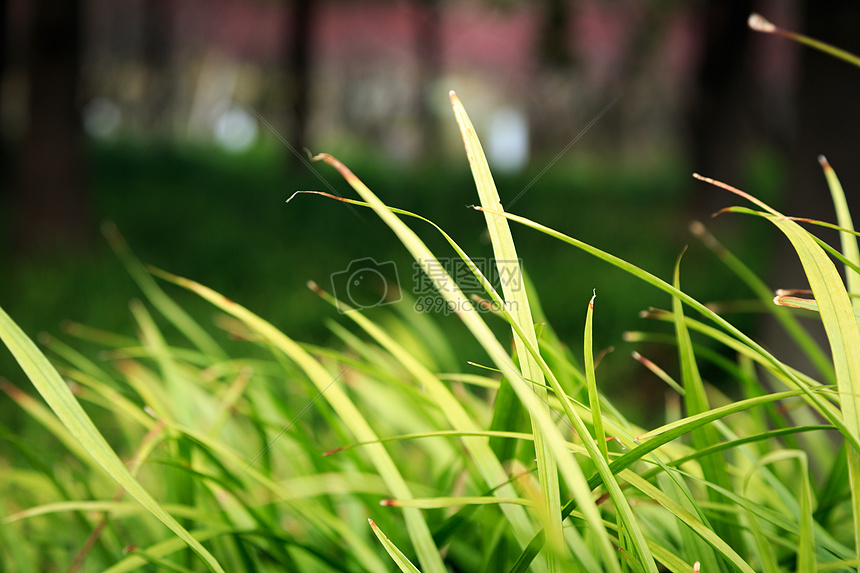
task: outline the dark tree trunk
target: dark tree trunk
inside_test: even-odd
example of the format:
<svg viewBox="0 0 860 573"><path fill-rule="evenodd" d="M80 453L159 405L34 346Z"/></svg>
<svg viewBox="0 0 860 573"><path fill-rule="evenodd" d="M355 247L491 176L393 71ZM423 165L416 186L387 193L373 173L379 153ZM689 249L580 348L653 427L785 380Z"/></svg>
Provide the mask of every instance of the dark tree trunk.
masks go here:
<svg viewBox="0 0 860 573"><path fill-rule="evenodd" d="M292 13L289 23L286 38L288 46L287 51L287 75L289 82L290 117L291 123L287 140L293 148L289 154L289 160L294 163L298 160L293 151L303 155L307 144L307 127L309 116L310 80L315 4L313 0L294 0Z"/></svg>
<svg viewBox="0 0 860 573"><path fill-rule="evenodd" d="M172 0L146 0L143 9L143 53L148 81L147 108L145 114L145 127L149 130L158 132L167 130L170 126L172 98L174 82L171 76L170 59L172 48L172 35L171 18L174 8Z"/></svg>
<svg viewBox="0 0 860 573"><path fill-rule="evenodd" d="M81 249L89 243L90 221L84 173L84 158L81 121L77 101L80 45L80 6L78 0L35 0L32 4L28 60L29 90L28 113L28 129L23 145L15 226L16 249L24 252L59 249Z"/></svg>
<svg viewBox="0 0 860 573"><path fill-rule="evenodd" d="M430 99L434 94L431 88L434 81L438 79L441 73L442 40L441 35L441 12L438 0L417 0L418 8L416 18L416 51L418 62L417 111L421 132L421 137L425 154L436 155L440 152L440 139L437 120L433 112L434 106Z"/></svg>
<svg viewBox="0 0 860 573"><path fill-rule="evenodd" d="M703 11L705 34L703 60L698 72L698 93L690 115L692 159L694 170L708 176L740 185L741 157L744 145L754 130L749 125L753 114L750 110L754 92L747 69L751 30L747 27L747 19L753 8L752 0L721 2L712 0L705 3ZM720 194L704 192L697 185L693 207L698 218L717 210L724 201Z"/></svg>
<svg viewBox="0 0 860 573"><path fill-rule="evenodd" d="M857 155L860 150L860 116L857 112L857 104L860 99L860 69L819 51L804 47L801 56L801 81L797 100L798 108L797 141L791 158L793 173L789 209L792 215L820 218L835 222L835 214L821 169L816 159L819 154L825 155L839 176L854 215L855 226L860 220L860 162ZM805 2L804 34L860 55L860 34L857 27L860 22L860 4L856 2L819 3Z"/></svg>
<svg viewBox="0 0 860 573"><path fill-rule="evenodd" d="M541 31L538 36L538 61L544 66L551 69L556 68L565 68L571 64L571 58L567 46L569 10L569 0L544 0L542 10Z"/></svg>

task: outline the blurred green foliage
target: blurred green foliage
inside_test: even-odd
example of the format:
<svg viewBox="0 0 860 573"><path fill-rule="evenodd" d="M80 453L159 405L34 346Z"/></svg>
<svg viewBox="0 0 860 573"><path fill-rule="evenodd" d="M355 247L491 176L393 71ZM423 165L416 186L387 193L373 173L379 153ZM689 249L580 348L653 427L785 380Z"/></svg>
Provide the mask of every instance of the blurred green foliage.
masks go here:
<svg viewBox="0 0 860 573"><path fill-rule="evenodd" d="M296 190L319 190L354 197L348 186L326 165L289 164L284 147L266 143L243 155L232 155L216 148L124 142L90 147L95 220L113 220L142 261L202 282L262 314L296 339L325 344L331 337L324 319L335 313L304 286L309 279L331 289L330 274L347 269L351 260L365 258L396 262L402 288L412 292L414 265L403 247L372 212L313 195L300 195L287 205L286 200ZM692 244L682 267L682 285L702 301L744 298L749 296L710 253L695 243L682 222L710 213L695 213L694 193L720 193L693 181L684 163L672 157L657 163L616 165L603 158L573 153L539 175L550 159L533 161L534 167L516 176L495 176L503 204L508 210L561 230L668 279L677 255L686 244ZM31 336L44 329L56 334L63 319L131 335L127 301L141 294L100 237L93 252L85 256L64 254L9 261L5 280L0 283L0 303ZM668 307L670 297L645 287L605 264L529 230L515 228L515 241L547 316L563 340L578 340L592 288L602 301L595 319L595 347L623 349L622 332L645 327L637 312L651 306ZM492 256L481 214L465 207L478 201L465 158L446 165L391 166L384 158L354 153L340 158L387 203L424 215L444 228L475 258ZM774 236L764 224L725 215L711 223L721 240L766 277L765 261ZM462 353L459 360L483 360L483 353L456 318L437 316ZM771 189L756 188L761 195L770 196L778 180L778 161L765 155L750 167L751 181L770 183ZM213 311L206 303L177 289L172 295L206 326ZM454 256L445 242L428 226L408 221L439 257ZM612 355L603 371L625 371L636 366L626 351ZM5 352L0 359L0 372L12 379L17 368ZM510 335L500 321L490 321L504 337ZM743 327L753 327L752 319L737 317Z"/></svg>

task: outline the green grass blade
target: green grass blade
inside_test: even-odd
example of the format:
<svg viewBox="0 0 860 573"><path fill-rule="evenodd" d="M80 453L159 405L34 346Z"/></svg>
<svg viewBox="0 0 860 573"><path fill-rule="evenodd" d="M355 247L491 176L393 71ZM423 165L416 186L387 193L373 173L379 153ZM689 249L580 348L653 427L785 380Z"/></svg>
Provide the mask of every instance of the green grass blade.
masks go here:
<svg viewBox="0 0 860 573"><path fill-rule="evenodd" d="M787 382L799 388L820 413L828 419L851 443L854 448L860 451L860 441L854 432L848 430L842 419L817 395L804 383L799 374L789 368L755 341L723 318L698 301L652 274L624 260L553 229L520 216L507 213L502 213L505 217L567 243L625 271L651 285L680 299L685 303L723 328L763 362L784 378Z"/></svg>
<svg viewBox="0 0 860 573"><path fill-rule="evenodd" d="M31 381L57 416L70 432L108 474L149 511L170 529L200 557L211 571L223 573L223 569L212 555L171 515L166 511L132 475L107 442L77 401L69 388L54 368L33 343L0 307L0 336Z"/></svg>
<svg viewBox="0 0 860 573"><path fill-rule="evenodd" d="M609 457L607 448L606 435L603 426L600 404L600 399L597 387L592 347L592 330L594 303L596 296L596 292L589 302L586 317L586 323L584 337L584 362L590 409L592 414L592 420L595 436L595 440L602 456L608 463Z"/></svg>
<svg viewBox="0 0 860 573"><path fill-rule="evenodd" d="M684 399L688 415L694 415L704 413L710 410L709 403L693 350L690 335L684 320L683 305L679 297L673 297L673 306L683 386L685 390ZM722 452L699 459L705 479L725 489L732 489ZM740 553L744 553L744 543L737 524L731 520L725 523L715 523L714 531ZM707 425L690 432L694 448L702 450L718 443L720 439L717 430L711 425ZM681 256L679 256L675 265L673 286L680 291L680 270ZM713 503L722 503L726 500L713 489L708 489L708 495Z"/></svg>
<svg viewBox="0 0 860 573"><path fill-rule="evenodd" d="M610 540L580 468L567 450L553 419L545 411L543 402L537 400L530 383L524 379L501 344L484 322L471 303L463 294L442 266L416 234L410 229L343 164L329 154L320 154L317 159L325 161L337 169L346 180L394 232L431 279L439 292L485 350L498 368L510 381L520 400L532 416L540 425L543 433L549 444L561 472L595 534L598 546L604 557L605 565L612 571L619 571L618 556Z"/></svg>
<svg viewBox="0 0 860 573"><path fill-rule="evenodd" d="M838 225L844 229L854 231L853 222L842 186L835 172L824 156L819 156L819 161L822 166L831 194L836 212ZM856 266L860 266L860 249L856 235L848 232L840 232L840 238L842 246L842 254ZM845 269L848 294L860 295L860 276L850 268Z"/></svg>
<svg viewBox="0 0 860 573"><path fill-rule="evenodd" d="M218 308L245 323L248 327L286 355L302 369L314 385L356 437L362 441L372 442L378 439L375 432L332 374L297 343L271 324L237 303L198 283L157 269L150 269L155 275L194 292ZM418 509L405 508L403 512L409 534L422 567L429 572L444 573L445 569L426 522ZM374 465L396 498L410 499L413 495L393 460L381 444L369 444L366 449Z"/></svg>
<svg viewBox="0 0 860 573"><path fill-rule="evenodd" d="M382 531L371 519L367 519L373 531L382 544L386 551L392 559L398 566L403 573L421 573Z"/></svg>
<svg viewBox="0 0 860 573"><path fill-rule="evenodd" d="M514 340L523 378L543 385L543 373L534 357L526 350L522 336L536 349L537 343L529 300L525 287L517 253L507 219L493 213L504 211L482 147L466 111L456 94L452 91L449 96L461 133L481 204L486 209L485 218L498 269L507 310L521 330L520 334L514 333ZM548 542L554 553L560 551L563 545L562 527L559 510L561 506L557 466L548 447L545 443L539 425L533 421L532 426L535 437L535 446L539 478L544 503L543 510ZM536 387L535 392L540 402L545 402L547 395L545 390ZM548 557L550 570L555 570L553 560ZM547 405L543 411L550 412Z"/></svg>
<svg viewBox="0 0 860 573"><path fill-rule="evenodd" d="M488 487L497 488L496 493L499 497L514 497L513 487L509 485L499 486L508 482L508 477L501 464L490 448L487 439L478 436L480 428L477 423L467 412L461 403L441 381L385 331L362 314L355 311L341 301L335 301L331 296L313 283L310 288L329 302L336 306L385 348L410 372L424 389L429 398L434 401L449 423L464 436L463 443L478 467ZM535 532L524 510L517 508L502 507L503 511L517 534L523 541L529 539ZM470 432L471 436L466 437L465 432Z"/></svg>
<svg viewBox="0 0 860 573"><path fill-rule="evenodd" d="M855 439L860 437L860 370L860 332L849 296L834 265L808 232L794 222L769 215L765 217L770 220L788 237L799 256L814 296L819 306L819 312L830 344L837 380L842 418L847 429ZM854 447L847 451L854 523L855 546L860 547L860 452Z"/></svg>

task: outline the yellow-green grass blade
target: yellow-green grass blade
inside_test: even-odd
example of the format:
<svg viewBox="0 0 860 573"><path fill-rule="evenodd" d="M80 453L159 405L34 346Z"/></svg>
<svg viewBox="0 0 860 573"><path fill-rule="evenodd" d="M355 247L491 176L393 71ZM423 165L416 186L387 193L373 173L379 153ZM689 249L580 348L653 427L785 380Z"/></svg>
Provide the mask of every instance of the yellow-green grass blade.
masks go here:
<svg viewBox="0 0 860 573"><path fill-rule="evenodd" d="M685 390L684 401L688 415L695 415L711 410L704 385L699 372L689 332L684 321L683 305L679 297L673 297L673 306L682 382ZM732 489L722 452L700 459L700 463L705 479L726 489ZM715 523L715 532L739 552L744 553L744 543L736 523L729 521L725 523ZM720 439L717 430L710 424L690 432L693 447L701 450L718 443ZM683 254L677 259L674 271L673 286L680 291L680 265ZM721 495L712 489L708 489L708 495L712 502L719 503L724 501Z"/></svg>
<svg viewBox="0 0 860 573"><path fill-rule="evenodd" d="M193 281L156 269L150 269L155 275L194 292L218 308L240 320L298 365L355 436L362 441L373 441L377 439L375 432L332 374L297 343L271 324L245 308L211 289ZM426 522L418 509L405 508L403 512L409 534L422 567L429 572L444 573L445 569ZM410 490L393 460L381 444L371 444L365 450L394 496L404 499L412 498Z"/></svg>
<svg viewBox="0 0 860 573"><path fill-rule="evenodd" d="M834 265L808 232L794 222L769 215L765 217L770 220L788 237L799 256L814 296L818 303L820 315L829 341L836 374L842 415L846 428L856 440L860 435L860 368L860 332L849 296ZM848 463L854 523L855 546L860 548L860 450L851 447L848 451Z"/></svg>
<svg viewBox="0 0 860 573"><path fill-rule="evenodd" d="M80 405L62 378L35 345L0 307L0 337L6 345L36 388L67 429L100 466L131 495L197 553L211 571L223 572L221 565L175 518L166 511L132 475L107 442Z"/></svg>
<svg viewBox="0 0 860 573"><path fill-rule="evenodd" d="M649 548L626 500L614 479L605 459L601 455L596 443L590 436L581 416L586 416L591 419L590 412L579 404L572 404L570 399L564 392L554 374L536 348L532 347L526 336L521 334L524 345L537 361L557 396L564 398L559 402L574 425L574 430L584 441L588 456L597 467L599 479L603 480L620 515L632 533L631 540L636 554L640 556L649 569L655 566L649 554ZM507 320L516 333L521 327L507 315L504 303L480 271L451 237L431 221L407 211L385 206L390 212L418 218L436 228L464 261L500 310L500 314ZM633 439L610 419L605 419L607 423L626 447L631 448L635 446ZM522 556L536 548L542 547L545 541L544 535L541 531L529 544ZM340 198L322 192L310 192L355 205L368 206L368 203ZM576 408L582 409L582 413L578 415ZM565 507L572 507L573 502L569 502ZM577 503L583 501L575 497ZM592 489L598 485L590 485Z"/></svg>
<svg viewBox="0 0 860 573"><path fill-rule="evenodd" d="M397 565L403 573L421 573L386 535L382 531L371 519L367 519L373 531L380 541L388 554Z"/></svg>
<svg viewBox="0 0 860 573"><path fill-rule="evenodd" d="M705 571L721 571L722 564L711 547L682 522L679 520L678 527L684 550L683 554L689 562L699 561ZM691 493L684 482L673 471L657 475L657 482L660 488L691 514L699 513L700 520L702 518L701 510L695 506Z"/></svg>
<svg viewBox="0 0 860 573"><path fill-rule="evenodd" d="M135 256L116 227L111 221L102 225L102 231L112 249L128 272L154 307L200 350L215 359L227 359L226 355L218 344L186 311L164 292Z"/></svg>
<svg viewBox="0 0 860 573"><path fill-rule="evenodd" d="M746 479L744 487L745 497L752 498L747 493L749 482L755 472L766 465L792 459L797 461L799 468L799 482L800 491L798 496L800 500L798 532L799 538L797 546L797 573L814 573L817 568L815 550L814 527L813 515L814 511L807 455L804 451L792 450L777 450L762 456L750 470ZM756 522L756 518L750 514L750 523Z"/></svg>
<svg viewBox="0 0 860 573"><path fill-rule="evenodd" d="M354 490L350 489L343 490L342 484L336 484L325 475L321 475L312 488L304 489L308 480L317 476L308 476L304 479L298 478L276 481L252 465L248 465L245 451L241 454L207 433L193 428L172 424L168 424L171 429L180 433L194 441L207 450L212 458L216 459L232 482L237 482L239 478L251 480L273 494L278 500L289 504L296 509L298 515L310 522L320 531L331 531L341 538L341 541L358 560L368 565L367 569L376 570L380 567L379 559L367 548L363 539L342 520L336 518L316 504L309 507L301 503L304 498L315 495L323 495L319 488L334 485L334 492L367 492L377 491L377 487L367 481L370 479L362 474L355 475ZM220 494L231 494L231 490L223 489ZM228 466L236 470L235 474L228 472ZM389 487L385 493L391 492Z"/></svg>
<svg viewBox="0 0 860 573"><path fill-rule="evenodd" d="M592 329L594 305L596 297L596 292L589 302L586 317L586 323L584 337L584 363L589 402L596 442L603 459L609 461L605 430L604 431L600 405L600 399L597 386L592 348L593 329Z"/></svg>
<svg viewBox="0 0 860 573"><path fill-rule="evenodd" d="M561 472L583 511L596 536L598 545L608 567L613 571L619 571L618 556L612 545L590 492L585 483L581 469L565 449L564 441L553 420L544 409L544 404L537 399L529 383L524 379L503 347L465 296L423 242L368 188L342 163L329 154L319 154L316 159L323 160L336 168L347 181L394 232L431 279L439 292L453 311L464 323L511 384L523 404L540 426L552 450Z"/></svg>
<svg viewBox="0 0 860 573"><path fill-rule="evenodd" d="M637 474L629 470L625 470L619 475L635 488L667 509L705 541L714 548L716 552L725 557L736 569L745 573L754 573L754 571L736 551L710 528L704 525L699 519L654 485L643 479Z"/></svg>
<svg viewBox="0 0 860 573"><path fill-rule="evenodd" d="M341 301L336 301L327 293L314 284L310 287L326 300L335 305L379 343L412 374L430 399L436 404L453 428L463 434L463 443L483 476L488 487L495 488L508 481L508 477L501 464L489 446L489 442L485 437L481 437L480 427L446 386L418 360L385 331L361 313L356 311ZM534 534L534 529L522 508L502 508L517 535L525 542ZM513 486L505 485L494 492L501 497L514 497Z"/></svg>
<svg viewBox="0 0 860 573"><path fill-rule="evenodd" d="M800 388L809 400L851 443L854 448L860 451L860 442L855 433L849 431L840 417L817 395L803 381L801 376L780 361L754 340L703 304L654 275L624 260L551 228L526 218L508 213L502 213L505 217L569 244L621 269L655 287L681 299L684 303L720 326L734 337L742 346L746 346L751 353L776 372L788 383Z"/></svg>
<svg viewBox="0 0 860 573"><path fill-rule="evenodd" d="M843 188L835 172L824 156L819 156L819 161L822 166L831 194L836 212L838 225L849 231L854 231L854 226ZM860 266L860 249L856 235L841 230L840 237L843 255L856 266ZM847 267L845 270L848 293L855 295L860 295L860 274ZM855 300L855 306L859 303Z"/></svg>
<svg viewBox="0 0 860 573"><path fill-rule="evenodd" d="M534 323L515 245L506 219L492 213L504 211L482 147L466 111L456 94L452 91L450 97L477 189L481 205L486 209L485 218L498 270L507 310L522 332L513 336L523 378L543 384L543 373L536 360L524 347L523 334L534 348L538 348L534 327ZM556 553L563 545L562 527L559 509L561 507L557 465L544 442L540 428L534 421L532 427L534 433L539 479L544 500L543 512L549 545ZM546 401L546 391L534 388L539 401ZM549 559L550 569L554 570L553 561Z"/></svg>
<svg viewBox="0 0 860 573"><path fill-rule="evenodd" d="M705 245L709 249L751 289L763 303L770 303L774 292L743 262L716 239L701 222L696 221L690 225L691 232L701 240ZM824 378L830 383L835 383L835 375L832 364L827 356L809 333L791 313L768 305L774 309L772 313L795 342L804 352Z"/></svg>
<svg viewBox="0 0 860 573"><path fill-rule="evenodd" d="M534 507L534 502L524 498L503 498L492 496L466 496L462 497L444 497L422 498L415 498L408 500L399 500L395 499L382 501L381 505L397 507L413 507L425 509L442 509L467 505L502 505L506 504L531 507Z"/></svg>
<svg viewBox="0 0 860 573"><path fill-rule="evenodd" d="M776 34L813 48L854 65L860 67L860 57L849 52L826 43L791 31L785 30L776 26L760 15L754 13L749 16L748 24L751 29L759 32L771 34Z"/></svg>

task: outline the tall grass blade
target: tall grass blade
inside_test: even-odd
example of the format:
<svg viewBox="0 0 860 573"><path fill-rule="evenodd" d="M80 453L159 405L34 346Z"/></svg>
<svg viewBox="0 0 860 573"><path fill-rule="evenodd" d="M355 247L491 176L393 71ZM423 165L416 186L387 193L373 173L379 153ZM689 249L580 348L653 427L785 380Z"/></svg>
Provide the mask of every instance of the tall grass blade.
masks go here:
<svg viewBox="0 0 860 573"><path fill-rule="evenodd" d="M692 341L684 320L683 305L679 297L673 297L673 307L675 319L676 335L678 342L681 376L684 389L684 400L688 416L707 412L711 409L704 385L699 372L692 346ZM700 463L705 479L725 489L732 490L732 485L726 469L726 464L721 452L700 459ZM744 542L740 534L737 521L730 518L725 522L715 522L714 531L740 553L744 553ZM702 450L718 443L720 439L717 431L711 424L690 432L692 443L695 449ZM675 267L673 286L680 291L680 265L683 254L678 257ZM708 488L708 495L713 503L724 503L725 499L713 489Z"/></svg>
<svg viewBox="0 0 860 573"><path fill-rule="evenodd" d="M452 90L450 99L464 143L465 149L476 185L481 205L486 209L485 218L498 269L506 307L532 347L537 348L537 339L534 329L534 324L520 264L508 222L505 218L493 213L501 212L503 208L482 147L466 111L456 94ZM544 440L539 425L533 421L532 426L535 439L538 472L544 504L543 510L548 543L553 552L559 551L563 545L562 526L560 516L560 497L557 466ZM523 377L540 385L544 382L543 373L534 357L526 350L522 336L514 333L515 345ZM547 392L537 386L534 390L540 402L546 402ZM550 570L556 570L550 558ZM549 412L548 404L543 410Z"/></svg>
<svg viewBox="0 0 860 573"><path fill-rule="evenodd" d="M578 502L596 537L597 546L604 557L605 566L612 571L619 571L618 556L609 538L581 469L566 449L563 438L541 402L535 396L531 384L524 379L503 347L478 314L471 303L460 290L439 262L415 233L410 229L368 188L342 163L328 154L320 154L317 159L325 161L337 169L346 180L394 232L424 270L454 313L462 320L505 377L512 381L512 386L521 401L534 420L538 422L562 474Z"/></svg>
<svg viewBox="0 0 860 573"><path fill-rule="evenodd" d="M330 373L302 347L271 324L237 303L198 283L157 269L150 270L158 276L194 292L220 309L245 323L249 328L282 352L298 365L355 436L361 441L372 442L377 440L377 436L367 421L337 381L337 377ZM403 512L409 534L422 567L429 572L444 573L445 569L426 522L418 509L404 508ZM383 445L376 443L367 445L366 450L377 470L395 497L403 499L411 499L413 495L397 467Z"/></svg>
<svg viewBox="0 0 860 573"><path fill-rule="evenodd" d="M840 227L849 231L854 231L854 225L842 186L835 172L823 155L818 158L824 172L831 194L837 217L837 222ZM860 249L857 236L849 232L840 231L840 237L843 255L856 266L860 266ZM846 266L845 272L846 276L847 291L853 295L860 295L860 275ZM855 300L853 305L858 306L860 302Z"/></svg>
<svg viewBox="0 0 860 573"><path fill-rule="evenodd" d="M486 438L478 436L480 427L446 386L420 362L385 331L362 314L357 312L342 301L336 301L316 285L311 283L310 288L329 302L335 305L386 349L412 374L428 395L436 404L451 426L463 435L463 443L483 476L488 487L494 489L494 494L502 498L515 498L514 488L508 483L508 477L498 458L494 454ZM526 534L535 533L523 508L501 506L503 511L510 521L515 531L519 530ZM463 433L470 433L469 437Z"/></svg>
<svg viewBox="0 0 860 573"><path fill-rule="evenodd" d="M387 552L403 573L421 573L382 531L371 519L368 519L374 533L378 538Z"/></svg>
<svg viewBox="0 0 860 573"><path fill-rule="evenodd" d="M149 511L170 529L197 554L210 570L220 573L225 572L215 558L171 515L167 512L131 474L84 411L62 378L35 345L0 307L0 336L31 381L57 416L70 432L108 474Z"/></svg>

